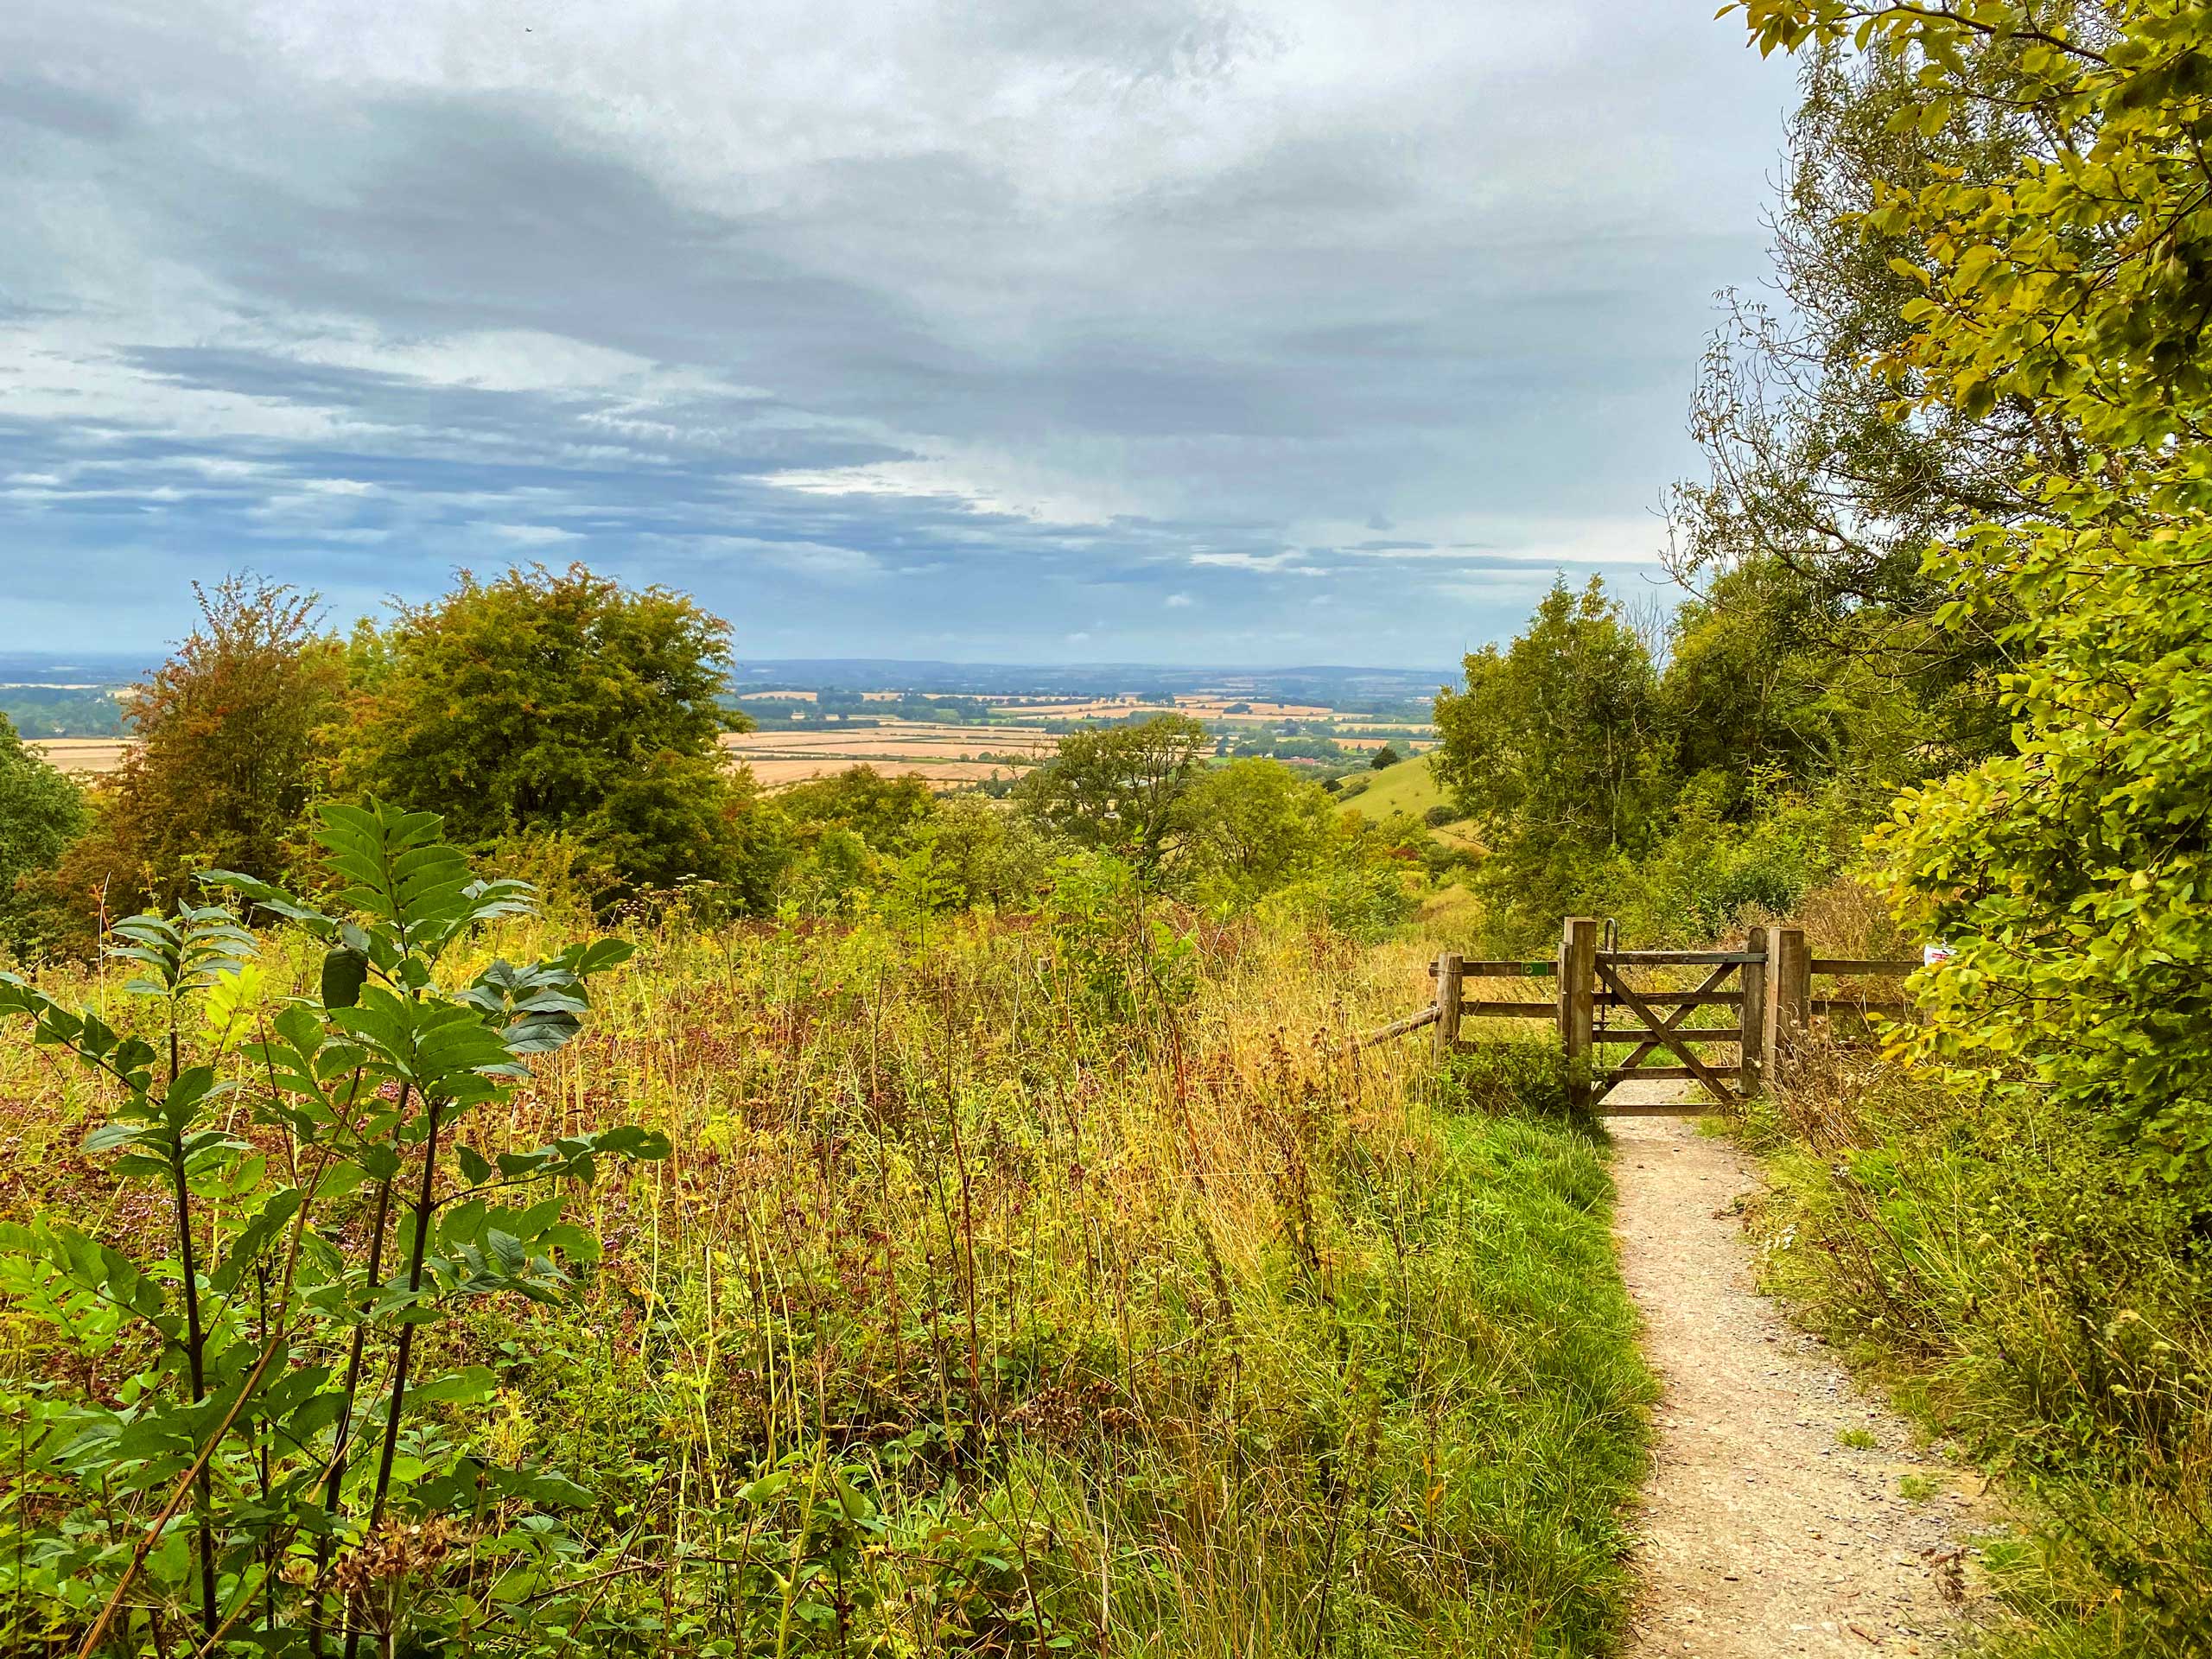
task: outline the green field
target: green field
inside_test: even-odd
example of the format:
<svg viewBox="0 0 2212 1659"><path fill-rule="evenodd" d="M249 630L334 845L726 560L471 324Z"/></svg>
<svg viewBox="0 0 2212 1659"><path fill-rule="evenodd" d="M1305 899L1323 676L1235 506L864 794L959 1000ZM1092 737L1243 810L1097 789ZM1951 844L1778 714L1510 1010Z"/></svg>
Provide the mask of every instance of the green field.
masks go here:
<svg viewBox="0 0 2212 1659"><path fill-rule="evenodd" d="M1421 816L1446 799L1426 757L1414 757L1378 772L1357 774L1345 779L1343 803L1371 820L1380 820L1399 811ZM1361 777L1369 779L1364 787L1351 792Z"/></svg>

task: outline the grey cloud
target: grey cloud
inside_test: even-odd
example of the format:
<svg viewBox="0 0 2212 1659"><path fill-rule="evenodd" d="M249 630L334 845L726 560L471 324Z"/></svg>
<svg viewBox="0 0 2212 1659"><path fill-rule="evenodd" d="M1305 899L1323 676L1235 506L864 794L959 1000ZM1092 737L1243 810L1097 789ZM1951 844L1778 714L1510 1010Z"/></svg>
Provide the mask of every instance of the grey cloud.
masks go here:
<svg viewBox="0 0 2212 1659"><path fill-rule="evenodd" d="M41 129L70 138L101 143L115 140L131 124L128 107L115 100L38 75L0 73L0 120Z"/></svg>
<svg viewBox="0 0 2212 1659"><path fill-rule="evenodd" d="M35 0L0 28L24 70L0 83L0 120L36 124L29 168L0 180L0 213L22 233L0 252L0 467L63 480L0 500L0 567L90 555L142 571L138 588L220 569L240 546L345 598L428 588L452 565L534 550L688 582L807 650L897 652L903 633L971 632L974 653L1067 632L1066 605L1105 657L1206 655L1206 639L1361 638L1395 655L1421 639L1437 660L1513 621L1529 584L1610 536L1656 540L1637 520L1686 460L1679 419L1714 287L1756 276L1758 179L1776 104L1696 8L1666 26L1631 0L1578 0L1591 29L1545 31L1525 74L1482 58L1479 30L1446 31L1434 62L1402 59L1384 9L1159 0L1089 10L1036 0L882 14L905 59L880 67L893 102L863 111L774 104L772 53L728 97L767 100L724 118L699 86L619 111L578 92L582 58L533 77L465 73L487 29L399 61L463 66L416 77L309 56L322 7L290 10L308 46L279 50L226 9L99 4L100 29L79 37L61 0ZM1727 213L1675 187L1728 145ZM1408 573L1448 563L1454 582L1494 572L1493 603ZM1345 41L1342 86L1304 65L1316 37ZM442 0L380 25L427 30L467 0ZM1344 589L1327 624L1301 614L1323 580ZM498 370L472 378L445 360L474 349ZM975 92L975 111L932 90L933 74ZM1036 146L1065 143L1077 160L1055 173ZM1476 543L1496 562L1436 556ZM185 483L189 461L230 464Z"/></svg>

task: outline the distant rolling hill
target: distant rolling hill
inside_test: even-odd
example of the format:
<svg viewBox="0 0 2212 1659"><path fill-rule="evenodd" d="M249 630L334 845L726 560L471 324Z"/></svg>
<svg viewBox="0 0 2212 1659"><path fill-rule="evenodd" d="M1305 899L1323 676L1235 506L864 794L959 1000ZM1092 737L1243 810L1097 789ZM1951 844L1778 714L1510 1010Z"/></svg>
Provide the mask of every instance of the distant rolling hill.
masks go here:
<svg viewBox="0 0 2212 1659"><path fill-rule="evenodd" d="M1345 807L1376 823L1402 811L1420 818L1447 799L1425 755L1407 760L1378 772L1354 775L1344 781L1349 788L1361 776L1370 779L1365 786L1339 798ZM1471 822L1458 820L1431 830L1432 836L1447 845L1469 851L1481 850Z"/></svg>
<svg viewBox="0 0 2212 1659"><path fill-rule="evenodd" d="M1401 811L1419 817L1446 799L1425 755L1407 760L1377 772L1354 775L1345 780L1347 790L1358 777L1369 779L1364 787L1344 796L1344 804L1370 818L1378 820Z"/></svg>

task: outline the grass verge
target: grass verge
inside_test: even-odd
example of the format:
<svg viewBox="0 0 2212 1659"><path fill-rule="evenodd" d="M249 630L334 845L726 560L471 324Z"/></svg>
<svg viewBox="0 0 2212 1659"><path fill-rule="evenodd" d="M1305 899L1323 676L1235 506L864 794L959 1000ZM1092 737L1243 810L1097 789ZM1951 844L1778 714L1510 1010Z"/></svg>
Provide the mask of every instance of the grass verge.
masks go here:
<svg viewBox="0 0 2212 1659"><path fill-rule="evenodd" d="M2212 1651L2212 1275L2206 1268L2204 1222L2166 1190L2143 1182L2101 1125L2061 1111L2027 1090L1993 1090L1967 1098L1907 1077L1863 1054L1815 1052L1794 1087L1758 1107L1744 1131L1765 1160L1772 1191L1757 1218L1768 1282L1908 1409L2003 1482L2016 1522L1984 1542L1984 1580L1997 1606L1980 1648L2003 1659L2113 1659Z"/></svg>

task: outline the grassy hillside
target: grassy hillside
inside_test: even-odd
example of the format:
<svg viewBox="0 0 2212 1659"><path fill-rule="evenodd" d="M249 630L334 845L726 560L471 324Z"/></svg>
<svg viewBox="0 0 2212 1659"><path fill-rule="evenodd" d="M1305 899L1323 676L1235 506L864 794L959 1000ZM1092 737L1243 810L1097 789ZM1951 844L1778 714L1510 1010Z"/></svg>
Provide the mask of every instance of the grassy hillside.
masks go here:
<svg viewBox="0 0 2212 1659"><path fill-rule="evenodd" d="M1557 1120L1480 1113L1417 1040L1351 1055L1340 1040L1416 1003L1431 939L1368 945L1289 914L1211 925L1157 900L1069 906L1037 918L916 918L908 925L639 927L636 958L595 988L585 1032L461 1133L486 1158L625 1118L666 1134L672 1155L567 1185L572 1221L605 1245L573 1290L542 1302L491 1296L416 1328L422 1376L483 1376L484 1395L432 1401L401 1444L396 1502L419 1529L364 1534L359 1496L339 1505L333 1584L358 1586L401 1652L559 1654L1598 1655L1615 1651L1627 1589L1619 1515L1641 1471L1649 1382L1608 1240L1609 1185L1597 1141ZM0 1649L72 1651L167 1481L93 1484L71 1471L158 1355L138 1327L72 1318L59 1299L10 1293L0 1305L0 1395L17 1497L0 1521ZM159 1192L127 1181L85 1135L118 1103L38 1049L20 1021L0 1027L0 1221L66 1217L148 1262L169 1254ZM194 1625L188 1538L179 1527L132 1590L121 1653ZM278 1170L293 1156L251 1064L186 1022L187 1051L238 1087L229 1110ZM321 948L282 932L264 940L261 981L226 1019L254 1026L320 979ZM215 1466L218 1527L247 1539L270 1458L233 1436ZM270 1605L222 1589L289 1651L314 1565L298 1542ZM440 967L463 982L494 955L528 962L556 935L508 923ZM316 1236L357 1250L371 1200L365 1187L318 1219ZM100 989L56 970L46 988L71 1004ZM553 1482L480 1483L529 1459ZM297 1388L339 1351L299 1354ZM251 1207L225 1187L225 1229Z"/></svg>
<svg viewBox="0 0 2212 1659"><path fill-rule="evenodd" d="M1354 779L1346 779L1347 792L1341 797L1344 804L1371 819L1380 819L1401 811L1418 817L1445 801L1444 792L1435 779L1427 756L1408 759L1380 771L1354 775L1369 780L1355 793L1348 791Z"/></svg>

